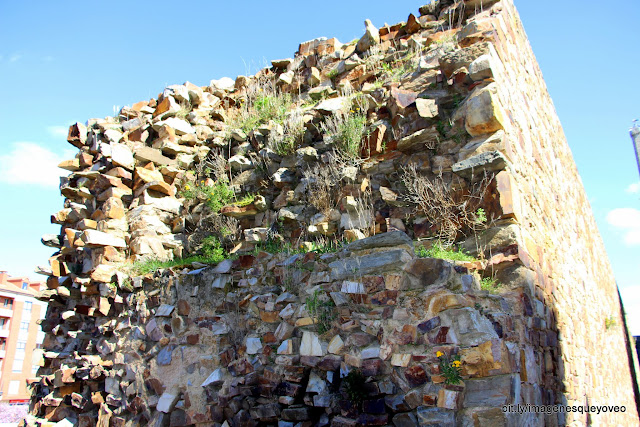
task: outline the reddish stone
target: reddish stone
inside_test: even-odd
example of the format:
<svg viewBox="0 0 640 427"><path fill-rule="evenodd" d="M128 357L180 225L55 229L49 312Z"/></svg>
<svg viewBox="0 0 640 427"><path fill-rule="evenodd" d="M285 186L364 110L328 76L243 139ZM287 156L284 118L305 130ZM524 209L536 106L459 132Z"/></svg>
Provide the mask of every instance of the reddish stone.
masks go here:
<svg viewBox="0 0 640 427"><path fill-rule="evenodd" d="M437 402L437 398L436 395L424 395L423 398L423 405L428 406L436 406Z"/></svg>
<svg viewBox="0 0 640 427"><path fill-rule="evenodd" d="M286 366L285 369L285 380L294 382L299 383L304 379L305 373L305 366Z"/></svg>
<svg viewBox="0 0 640 427"><path fill-rule="evenodd" d="M255 256L251 255L240 255L238 259L238 267L246 269L252 267L254 264L256 259Z"/></svg>
<svg viewBox="0 0 640 427"><path fill-rule="evenodd" d="M371 296L371 303L378 305L395 305L397 299L398 291L385 290L375 294Z"/></svg>
<svg viewBox="0 0 640 427"><path fill-rule="evenodd" d="M198 334L194 334L192 335L188 335L187 338L187 343L191 345L195 345L198 344L199 340L199 336Z"/></svg>
<svg viewBox="0 0 640 427"><path fill-rule="evenodd" d="M418 93L413 91L398 89L394 87L391 90L391 94L396 102L397 106L401 108L405 108L409 106L414 103L418 96Z"/></svg>
<svg viewBox="0 0 640 427"><path fill-rule="evenodd" d="M178 314L182 316L188 316L190 312L190 307L189 303L185 300L184 299L180 299L179 301L178 299L177 306Z"/></svg>
<svg viewBox="0 0 640 427"><path fill-rule="evenodd" d="M449 329L449 327L448 327L442 326L444 327L439 328L438 332L432 340L432 343L437 344L442 344L447 343L447 336Z"/></svg>
<svg viewBox="0 0 640 427"><path fill-rule="evenodd" d="M385 284L383 276L365 276L362 278L362 282L365 288L365 293L371 294L385 289Z"/></svg>
<svg viewBox="0 0 640 427"><path fill-rule="evenodd" d="M165 388L161 382L160 380L154 378L150 378L145 381L145 384L148 390L153 391L156 395L160 396L164 392Z"/></svg>
<svg viewBox="0 0 640 427"><path fill-rule="evenodd" d="M327 355L317 365L318 369L325 371L333 371L338 370L343 359L339 356L331 355Z"/></svg>
<svg viewBox="0 0 640 427"><path fill-rule="evenodd" d="M268 332L262 337L263 343L268 344L278 343L276 342L278 341L276 338L273 332Z"/></svg>
<svg viewBox="0 0 640 427"><path fill-rule="evenodd" d="M406 369L405 373L405 377L411 386L412 387L416 387L425 383L428 381L428 377L427 373L424 368L420 365L415 365Z"/></svg>
<svg viewBox="0 0 640 427"><path fill-rule="evenodd" d="M376 376L380 374L382 370L383 363L381 359L367 359L362 361L361 373L365 376Z"/></svg>

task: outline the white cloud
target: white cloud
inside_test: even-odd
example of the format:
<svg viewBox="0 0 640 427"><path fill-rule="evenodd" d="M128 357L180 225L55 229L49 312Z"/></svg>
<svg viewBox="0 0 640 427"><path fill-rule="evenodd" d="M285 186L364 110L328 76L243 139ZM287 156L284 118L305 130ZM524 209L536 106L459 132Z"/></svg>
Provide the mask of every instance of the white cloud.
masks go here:
<svg viewBox="0 0 640 427"><path fill-rule="evenodd" d="M58 177L69 174L56 166L65 158L54 152L33 142L14 142L13 149L10 153L4 155L0 155L0 181L11 184L21 184L36 185L50 187L57 187L60 181Z"/></svg>
<svg viewBox="0 0 640 427"><path fill-rule="evenodd" d="M51 135L55 137L65 137L66 139L68 132L68 126L48 126L47 128L47 132Z"/></svg>
<svg viewBox="0 0 640 427"><path fill-rule="evenodd" d="M44 62L52 62L54 59L54 57L49 55L47 55L42 58Z"/></svg>
<svg viewBox="0 0 640 427"><path fill-rule="evenodd" d="M14 54L9 57L9 62L16 62L22 58L22 55L20 54Z"/></svg>
<svg viewBox="0 0 640 427"><path fill-rule="evenodd" d="M633 193L631 194L640 193L640 182L637 183L634 183L629 185L626 189L625 191L628 193Z"/></svg>
<svg viewBox="0 0 640 427"><path fill-rule="evenodd" d="M624 241L626 245L631 246L640 245L640 210L633 208L619 208L611 211L607 214L607 222L611 225L624 231Z"/></svg>

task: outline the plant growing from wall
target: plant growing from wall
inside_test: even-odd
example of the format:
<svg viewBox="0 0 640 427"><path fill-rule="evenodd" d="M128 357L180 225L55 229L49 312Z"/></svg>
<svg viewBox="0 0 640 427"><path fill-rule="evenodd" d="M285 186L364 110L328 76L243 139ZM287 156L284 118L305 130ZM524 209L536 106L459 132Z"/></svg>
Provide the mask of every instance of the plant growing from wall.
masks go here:
<svg viewBox="0 0 640 427"><path fill-rule="evenodd" d="M435 354L439 361L439 365L441 373L444 378L445 384L452 385L459 384L462 380L461 372L462 368L461 369L462 364L458 355L454 355L454 356L450 358L440 351Z"/></svg>
<svg viewBox="0 0 640 427"><path fill-rule="evenodd" d="M502 284L495 278L490 277L486 277L482 279L481 279L480 283L481 289L489 292L490 293L495 293L502 288Z"/></svg>
<svg viewBox="0 0 640 427"><path fill-rule="evenodd" d="M477 259L465 253L461 248L456 249L449 247L450 248L443 247L439 241L437 241L428 249L423 246L415 249L416 255L421 258L436 258L448 260L461 261L466 261L470 262L477 261Z"/></svg>
<svg viewBox="0 0 640 427"><path fill-rule="evenodd" d="M297 149L301 146L306 128L305 127L303 119L302 109L298 108L293 110L285 116L283 120L281 133L273 131L270 133L267 145L271 149L277 154L281 156L287 156L295 153Z"/></svg>
<svg viewBox="0 0 640 427"><path fill-rule="evenodd" d="M325 300L321 299L320 293L317 289L313 294L306 299L306 306L307 310L312 317L316 319L318 333L322 334L331 329L331 324L335 317L335 305L331 299Z"/></svg>
<svg viewBox="0 0 640 427"><path fill-rule="evenodd" d="M362 140L366 133L366 126L367 120L365 102L359 98L353 98L350 110L346 111L342 110L337 111L325 120L321 127L327 141L333 145L334 152L339 162L349 165L355 165L361 162Z"/></svg>
<svg viewBox="0 0 640 427"><path fill-rule="evenodd" d="M445 183L442 173L432 179L419 173L417 167L413 164L403 169L401 178L407 189L407 193L403 195L404 199L416 205L418 210L424 214L429 222L437 225L437 236L444 248L449 248L461 233L474 230L481 221L477 214L486 216L483 210L479 210L492 177L485 174L482 179L468 184L461 180L457 182L459 188L455 189L454 182Z"/></svg>
<svg viewBox="0 0 640 427"><path fill-rule="evenodd" d="M366 379L359 370L353 369L342 379L343 389L348 398L357 405L360 405L367 396L366 390L364 386Z"/></svg>
<svg viewBox="0 0 640 427"><path fill-rule="evenodd" d="M251 82L245 89L242 96L237 101L238 108L230 114L228 130L241 129L244 133L248 133L255 129L262 124L267 124L271 119L278 123L282 124L287 113L293 104L293 99L290 94L279 91L273 76L262 76Z"/></svg>

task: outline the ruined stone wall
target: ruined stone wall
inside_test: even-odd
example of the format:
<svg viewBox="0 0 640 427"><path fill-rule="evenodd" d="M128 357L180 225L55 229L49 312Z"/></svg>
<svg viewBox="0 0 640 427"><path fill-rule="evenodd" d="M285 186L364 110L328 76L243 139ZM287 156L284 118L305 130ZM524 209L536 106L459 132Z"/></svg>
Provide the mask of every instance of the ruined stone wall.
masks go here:
<svg viewBox="0 0 640 427"><path fill-rule="evenodd" d="M78 156L61 164L72 173L60 183L66 206L51 219L62 226L60 235L43 237L43 243L57 249L46 269L48 289L39 297L49 302L40 382L33 389L31 424L62 421L85 426L136 425L336 425L557 425L594 423L632 425L638 420L614 280L566 141L512 2L443 1L425 6L405 22L377 29L367 21L365 34L357 43L341 44L336 38L302 42L294 58L277 60L254 76L215 80L203 88L189 83L167 87L157 98L123 108L117 117L91 120L70 127L68 141L79 149ZM525 404L626 405L624 414L504 414L502 405ZM446 190L439 200L427 192L422 206L412 197L406 168ZM440 260L424 250L448 238L477 259L461 261ZM352 118L351 127L364 129L356 154L340 148L346 137L331 127ZM427 210L457 199L453 220L446 222ZM459 363L460 382L444 372Z"/></svg>

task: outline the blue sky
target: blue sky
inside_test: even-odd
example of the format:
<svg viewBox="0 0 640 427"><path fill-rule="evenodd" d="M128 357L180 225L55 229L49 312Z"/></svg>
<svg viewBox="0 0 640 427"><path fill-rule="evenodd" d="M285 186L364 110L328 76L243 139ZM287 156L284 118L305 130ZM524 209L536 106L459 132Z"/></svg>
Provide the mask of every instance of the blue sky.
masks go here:
<svg viewBox="0 0 640 427"><path fill-rule="evenodd" d="M65 140L67 126L72 122L113 115L114 108L154 97L167 85L188 81L205 86L211 79L254 72L269 60L293 56L299 42L322 36L337 37L345 43L363 34L363 20L369 17L376 26L402 21L427 1L325 1L320 4L289 1L273 2L237 2L183 1L90 2L81 1L0 2L0 81L3 93L0 111L0 267L13 274L42 279L31 272L36 264L45 264L52 251L39 243L40 234L58 232L59 227L49 224L49 215L62 207L63 199L58 193L55 164L76 154ZM631 0L618 1L614 9L594 0L534 1L515 0L575 158L627 308L633 333L640 334L640 278L635 269L640 259L640 180L628 132L632 120L640 117L640 85L636 77L640 66L637 43L640 39L640 7Z"/></svg>

